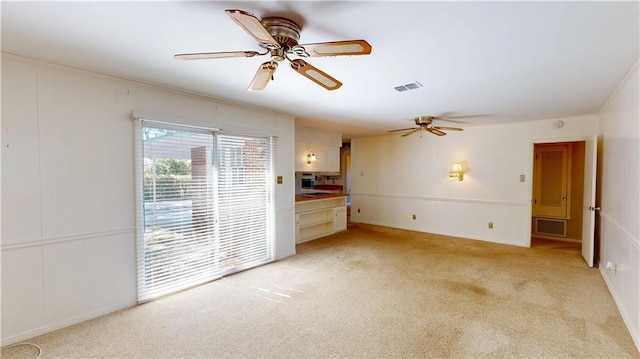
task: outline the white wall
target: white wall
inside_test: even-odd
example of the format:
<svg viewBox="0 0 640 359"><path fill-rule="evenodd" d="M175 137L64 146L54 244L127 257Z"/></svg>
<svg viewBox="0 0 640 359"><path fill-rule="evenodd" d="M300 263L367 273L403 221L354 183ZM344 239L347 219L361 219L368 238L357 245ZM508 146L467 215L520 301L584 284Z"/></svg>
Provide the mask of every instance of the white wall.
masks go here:
<svg viewBox="0 0 640 359"><path fill-rule="evenodd" d="M295 170L299 172L340 172L340 153L342 134L337 132L326 131L309 127L295 126ZM309 151L313 151L317 159L315 162L307 163L307 155Z"/></svg>
<svg viewBox="0 0 640 359"><path fill-rule="evenodd" d="M134 163L134 111L150 114L153 119L229 129L247 129L277 136L276 175L284 175L284 185L276 185L276 255L278 259L295 253L294 222L294 119L290 116L242 107L187 94L3 54L2 61L2 202L1 254L2 346L131 305L136 304L136 283Z"/></svg>
<svg viewBox="0 0 640 359"><path fill-rule="evenodd" d="M637 64L599 113L600 119L601 159L602 159L600 227L599 231L600 243L600 270L624 319L639 350L640 350L640 173L640 135L639 72ZM606 264L609 260L618 270L606 270Z"/></svg>
<svg viewBox="0 0 640 359"><path fill-rule="evenodd" d="M353 221L522 246L529 246L530 238L533 142L582 140L597 134L598 119L596 115L564 118L565 125L560 129L553 128L554 119L501 125L467 127L463 132L450 131L448 135L440 137L426 133L421 138L418 133L404 138L397 134L352 139L352 202L351 213ZM461 182L447 175L454 162L462 162L466 172ZM494 222L494 229L488 229L488 222ZM525 182L519 182L520 175L525 175ZM411 219L413 214L417 216L416 220Z"/></svg>

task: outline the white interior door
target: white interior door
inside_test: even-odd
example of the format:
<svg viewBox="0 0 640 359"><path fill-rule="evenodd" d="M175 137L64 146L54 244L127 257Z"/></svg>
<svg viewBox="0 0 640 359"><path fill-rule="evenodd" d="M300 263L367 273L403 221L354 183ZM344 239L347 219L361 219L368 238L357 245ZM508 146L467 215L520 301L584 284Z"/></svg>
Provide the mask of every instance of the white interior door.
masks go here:
<svg viewBox="0 0 640 359"><path fill-rule="evenodd" d="M582 232L582 255L589 267L594 267L595 230L595 213L598 208L595 203L596 195L597 156L597 135L592 138L585 141L585 157L584 180L583 209Z"/></svg>

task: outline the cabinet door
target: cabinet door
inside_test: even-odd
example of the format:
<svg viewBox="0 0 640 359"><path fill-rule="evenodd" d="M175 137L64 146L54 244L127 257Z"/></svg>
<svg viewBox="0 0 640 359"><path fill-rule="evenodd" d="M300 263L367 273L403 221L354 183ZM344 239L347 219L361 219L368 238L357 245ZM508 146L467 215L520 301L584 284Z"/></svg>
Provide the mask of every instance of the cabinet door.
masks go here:
<svg viewBox="0 0 640 359"><path fill-rule="evenodd" d="M320 172L340 172L340 147L333 146L327 145L320 145L318 144L313 146L315 146L316 162L311 163L315 171Z"/></svg>
<svg viewBox="0 0 640 359"><path fill-rule="evenodd" d="M334 228L334 232L345 231L347 228L347 214L346 207L336 207L333 211L334 218L333 222Z"/></svg>
<svg viewBox="0 0 640 359"><path fill-rule="evenodd" d="M569 190L569 164L570 153L568 144L560 145L540 145L535 147L534 178L534 197L533 212L534 216L539 217L567 218L568 214Z"/></svg>

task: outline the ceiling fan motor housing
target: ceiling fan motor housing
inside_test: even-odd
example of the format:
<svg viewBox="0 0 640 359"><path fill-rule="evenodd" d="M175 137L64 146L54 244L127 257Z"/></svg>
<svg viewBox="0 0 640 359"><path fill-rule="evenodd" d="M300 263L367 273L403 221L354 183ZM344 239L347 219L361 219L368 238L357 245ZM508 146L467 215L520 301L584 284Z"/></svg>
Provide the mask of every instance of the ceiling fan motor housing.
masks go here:
<svg viewBox="0 0 640 359"><path fill-rule="evenodd" d="M416 117L415 120L416 125L422 126L424 125L428 125L432 124L433 120L433 117L429 116L419 116L421 117Z"/></svg>
<svg viewBox="0 0 640 359"><path fill-rule="evenodd" d="M299 25L288 19L280 17L266 17L260 21L279 45L287 51L298 45L298 41L300 37L300 33L301 29Z"/></svg>

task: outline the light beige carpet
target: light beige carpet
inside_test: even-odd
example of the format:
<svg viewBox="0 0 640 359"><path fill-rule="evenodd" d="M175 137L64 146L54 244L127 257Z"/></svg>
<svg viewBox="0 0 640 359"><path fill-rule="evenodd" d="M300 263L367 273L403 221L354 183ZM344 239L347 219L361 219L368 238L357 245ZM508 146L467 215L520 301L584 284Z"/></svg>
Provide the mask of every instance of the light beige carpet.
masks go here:
<svg viewBox="0 0 640 359"><path fill-rule="evenodd" d="M523 248L373 226L354 224L345 232L299 245L297 255L278 262L247 271L153 302L69 327L30 340L43 348L43 358L318 358L341 357L364 358L437 357L474 358L485 357L586 358L636 358L640 357L597 269L587 267L578 253L551 249ZM2 352L2 358L14 358L8 349Z"/></svg>
<svg viewBox="0 0 640 359"><path fill-rule="evenodd" d="M538 238L531 238L531 247L536 248L545 249L543 248L549 249L553 249L567 251L571 251L577 253L581 253L581 243L577 242L571 242L558 240L554 240Z"/></svg>

